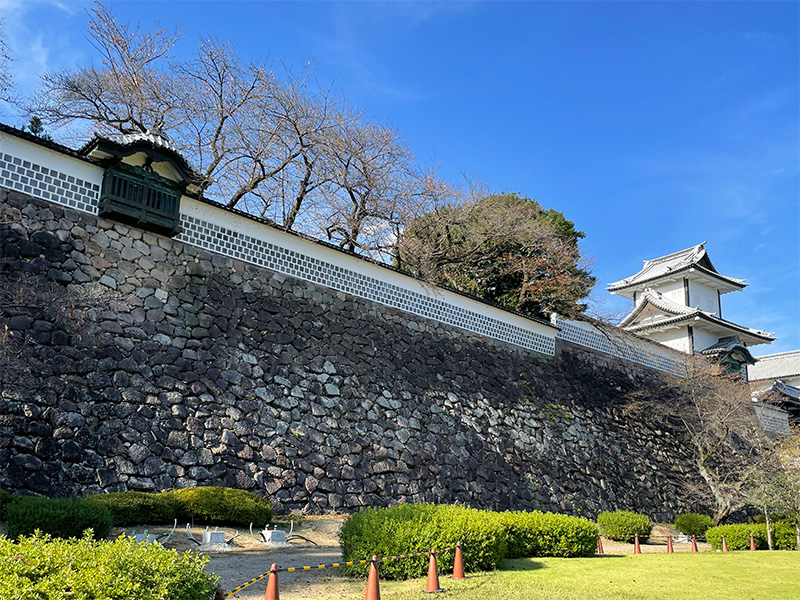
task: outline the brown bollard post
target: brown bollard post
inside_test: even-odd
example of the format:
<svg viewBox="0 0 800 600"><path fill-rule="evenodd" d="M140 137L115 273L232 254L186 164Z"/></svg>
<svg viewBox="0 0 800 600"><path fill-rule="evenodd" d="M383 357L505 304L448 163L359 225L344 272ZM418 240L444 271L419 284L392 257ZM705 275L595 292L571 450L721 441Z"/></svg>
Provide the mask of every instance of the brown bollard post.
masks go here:
<svg viewBox="0 0 800 600"><path fill-rule="evenodd" d="M724 534L722 537L721 535L722 551L723 552L729 552L726 541Z"/></svg>
<svg viewBox="0 0 800 600"><path fill-rule="evenodd" d="M691 541L691 552L699 552L696 539L696 536L693 535Z"/></svg>
<svg viewBox="0 0 800 600"><path fill-rule="evenodd" d="M750 539L750 548L749 548L751 551L755 551L756 549L754 539L754 537L752 533L751 532L749 537Z"/></svg>
<svg viewBox="0 0 800 600"><path fill-rule="evenodd" d="M461 542L458 542L456 546L452 579L465 579L463 568L462 551L461 546Z"/></svg>
<svg viewBox="0 0 800 600"><path fill-rule="evenodd" d="M267 587L265 595L265 600L279 600L279 591L277 569L277 564L273 563L270 568L270 572L267 583Z"/></svg>
<svg viewBox="0 0 800 600"><path fill-rule="evenodd" d="M600 536L598 536L597 553L598 554L604 554L604 549L602 544L602 540Z"/></svg>
<svg viewBox="0 0 800 600"><path fill-rule="evenodd" d="M423 591L426 593L435 593L444 591L439 586L436 557L435 558L436 550L432 549L430 553L429 567L428 572L426 589Z"/></svg>
<svg viewBox="0 0 800 600"><path fill-rule="evenodd" d="M377 566L377 556L373 555L371 559L366 592L365 600L380 600L379 581Z"/></svg>
<svg viewBox="0 0 800 600"><path fill-rule="evenodd" d="M634 545L634 554L641 554L641 550L640 545L638 534L635 534Z"/></svg>
<svg viewBox="0 0 800 600"><path fill-rule="evenodd" d="M674 553L674 552L671 535L667 537L667 553Z"/></svg>

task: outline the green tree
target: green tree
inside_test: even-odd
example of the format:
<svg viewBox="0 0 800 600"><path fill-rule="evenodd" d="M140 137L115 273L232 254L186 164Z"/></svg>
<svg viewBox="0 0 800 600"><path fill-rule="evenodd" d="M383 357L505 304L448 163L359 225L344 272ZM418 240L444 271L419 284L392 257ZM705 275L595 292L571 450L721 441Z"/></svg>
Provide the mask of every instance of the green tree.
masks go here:
<svg viewBox="0 0 800 600"><path fill-rule="evenodd" d="M526 314L543 317L554 311L563 315L574 315L586 311L586 305L581 303L589 294L596 280L589 272L587 262L581 255L578 242L586 235L560 212L543 208L535 201L516 194L506 193L486 196L476 201L439 208L411 221L399 237L396 248L396 265L428 280L453 287Z"/></svg>

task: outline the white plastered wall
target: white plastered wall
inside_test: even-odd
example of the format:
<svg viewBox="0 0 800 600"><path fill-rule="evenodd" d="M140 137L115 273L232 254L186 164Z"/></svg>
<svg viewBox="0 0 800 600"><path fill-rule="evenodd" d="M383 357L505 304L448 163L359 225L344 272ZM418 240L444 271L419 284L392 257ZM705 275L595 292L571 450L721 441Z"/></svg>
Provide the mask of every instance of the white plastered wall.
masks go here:
<svg viewBox="0 0 800 600"><path fill-rule="evenodd" d="M682 279L675 281L670 281L656 282L651 286L654 290L659 292L667 299L681 305L685 305L685 294Z"/></svg>
<svg viewBox="0 0 800 600"><path fill-rule="evenodd" d="M719 315L719 305L717 289L703 284L696 281L690 281L690 306L697 307L706 312L710 312Z"/></svg>

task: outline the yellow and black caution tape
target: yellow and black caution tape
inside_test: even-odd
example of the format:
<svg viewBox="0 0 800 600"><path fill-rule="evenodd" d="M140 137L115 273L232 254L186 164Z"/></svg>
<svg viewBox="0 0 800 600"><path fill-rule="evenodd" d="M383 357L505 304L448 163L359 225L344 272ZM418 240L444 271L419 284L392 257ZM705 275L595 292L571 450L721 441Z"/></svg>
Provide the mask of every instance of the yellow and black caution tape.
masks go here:
<svg viewBox="0 0 800 600"><path fill-rule="evenodd" d="M370 563L372 559L363 559L365 560L351 561L340 563L333 563L326 565L291 567L278 568L273 572L291 572L306 571L357 565ZM225 597L230 596L243 589L269 576L273 571L269 570L235 588L231 591L226 593ZM377 558L377 562L387 562L393 560L429 555L429 552L422 552L388 556ZM436 551L439 552L446 551L455 549L455 546L450 546Z"/></svg>

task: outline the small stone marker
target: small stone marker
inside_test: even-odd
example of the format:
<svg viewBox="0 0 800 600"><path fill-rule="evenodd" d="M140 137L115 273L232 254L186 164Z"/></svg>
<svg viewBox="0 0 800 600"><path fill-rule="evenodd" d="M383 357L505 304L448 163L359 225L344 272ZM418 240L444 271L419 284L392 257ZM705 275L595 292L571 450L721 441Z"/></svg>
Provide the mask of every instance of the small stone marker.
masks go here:
<svg viewBox="0 0 800 600"><path fill-rule="evenodd" d="M145 543L155 543L158 541L156 534L148 533L145 529L145 533L138 533L134 530L131 535L136 541L138 543L144 542Z"/></svg>
<svg viewBox="0 0 800 600"><path fill-rule="evenodd" d="M264 529L261 533L263 537L265 542L270 543L286 543L286 532L282 530L272 529L274 530Z"/></svg>
<svg viewBox="0 0 800 600"><path fill-rule="evenodd" d="M202 540L201 545L205 546L213 544L225 544L225 533L222 531L205 531L202 536Z"/></svg>

